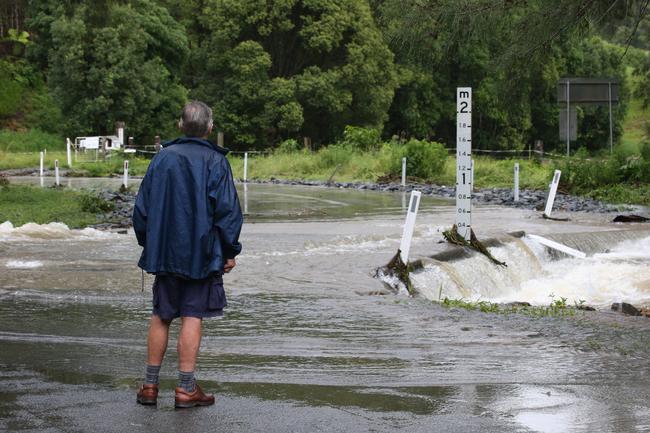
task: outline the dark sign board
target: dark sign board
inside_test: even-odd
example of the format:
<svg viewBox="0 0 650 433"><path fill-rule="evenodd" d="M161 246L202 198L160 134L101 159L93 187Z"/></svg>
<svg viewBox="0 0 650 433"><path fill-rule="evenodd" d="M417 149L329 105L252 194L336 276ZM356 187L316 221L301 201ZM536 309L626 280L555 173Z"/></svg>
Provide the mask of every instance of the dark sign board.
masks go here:
<svg viewBox="0 0 650 433"><path fill-rule="evenodd" d="M561 78L558 83L557 93L558 99L558 103L562 104L567 102L567 84L569 89L569 104L585 104L608 105L611 97L611 103L617 103L619 100L619 83L616 79L574 78Z"/></svg>
<svg viewBox="0 0 650 433"><path fill-rule="evenodd" d="M571 107L569 114L569 118L567 118L567 113L566 108L560 108L559 113L559 137L561 140L566 138L567 134L566 130L567 124L567 119L569 122L569 135L571 141L577 141L577 110L575 107Z"/></svg>

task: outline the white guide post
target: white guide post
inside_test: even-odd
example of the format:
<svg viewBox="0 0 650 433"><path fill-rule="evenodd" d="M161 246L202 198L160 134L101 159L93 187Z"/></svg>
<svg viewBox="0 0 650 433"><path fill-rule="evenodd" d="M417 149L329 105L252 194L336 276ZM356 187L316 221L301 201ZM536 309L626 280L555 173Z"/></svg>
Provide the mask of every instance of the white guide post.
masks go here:
<svg viewBox="0 0 650 433"><path fill-rule="evenodd" d="M455 223L459 234L469 241L471 238L471 204L473 177L472 162L471 158L472 154L471 143L472 137L471 132L472 92L472 88L468 87L459 87L457 90L457 133L456 156L457 175L456 188L456 218Z"/></svg>
<svg viewBox="0 0 650 433"><path fill-rule="evenodd" d="M244 155L244 160L243 177L243 181L246 182L247 182L247 174L248 156L248 152L245 152Z"/></svg>
<svg viewBox="0 0 650 433"><path fill-rule="evenodd" d="M39 173L41 178L43 177L44 173L44 152L40 152L40 160Z"/></svg>
<svg viewBox="0 0 650 433"><path fill-rule="evenodd" d="M545 208L544 215L550 218L552 210L561 174L561 170L555 170L553 179L550 185L550 189L547 201Z"/></svg>
<svg viewBox="0 0 650 433"><path fill-rule="evenodd" d="M124 188L127 188L128 186L128 177L129 161L125 159L124 164L123 183Z"/></svg>
<svg viewBox="0 0 650 433"><path fill-rule="evenodd" d="M402 169L401 186L404 188L406 185L406 161L407 161L406 157L403 157L402 160Z"/></svg>
<svg viewBox="0 0 650 433"><path fill-rule="evenodd" d="M571 248L567 246L543 237L536 235L530 234L526 235L531 239L536 241L541 244L569 255L579 258L584 258L587 256L584 252Z"/></svg>
<svg viewBox="0 0 650 433"><path fill-rule="evenodd" d="M519 201L519 163L515 163L514 166L514 201L517 202Z"/></svg>
<svg viewBox="0 0 650 433"><path fill-rule="evenodd" d="M72 144L70 138L66 138L66 146L67 160L67 164L68 168L72 168L71 151Z"/></svg>
<svg viewBox="0 0 650 433"><path fill-rule="evenodd" d="M59 167L59 163L58 159L56 160L55 161L55 184L56 186L60 186Z"/></svg>
<svg viewBox="0 0 650 433"><path fill-rule="evenodd" d="M411 193L409 205L407 212L407 216L405 221L403 233L400 246L400 256L404 264L408 263L408 260L410 249L416 218L419 207L421 195L421 192L417 191L412 191Z"/></svg>
<svg viewBox="0 0 650 433"><path fill-rule="evenodd" d="M244 184L244 215L248 215L248 185L246 184Z"/></svg>

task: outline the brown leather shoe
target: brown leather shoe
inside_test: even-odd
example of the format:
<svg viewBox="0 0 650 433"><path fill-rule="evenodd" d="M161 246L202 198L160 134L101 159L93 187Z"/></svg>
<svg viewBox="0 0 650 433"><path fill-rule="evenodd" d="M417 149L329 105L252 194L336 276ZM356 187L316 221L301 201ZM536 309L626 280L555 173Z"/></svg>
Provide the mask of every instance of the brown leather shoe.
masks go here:
<svg viewBox="0 0 650 433"><path fill-rule="evenodd" d="M195 384L195 388L194 392L189 393L179 386L175 390L175 408L188 408L198 406L208 406L214 404L215 400L214 395L204 393L198 384Z"/></svg>
<svg viewBox="0 0 650 433"><path fill-rule="evenodd" d="M157 384L142 384L137 394L137 402L143 405L157 405L157 398L159 389Z"/></svg>

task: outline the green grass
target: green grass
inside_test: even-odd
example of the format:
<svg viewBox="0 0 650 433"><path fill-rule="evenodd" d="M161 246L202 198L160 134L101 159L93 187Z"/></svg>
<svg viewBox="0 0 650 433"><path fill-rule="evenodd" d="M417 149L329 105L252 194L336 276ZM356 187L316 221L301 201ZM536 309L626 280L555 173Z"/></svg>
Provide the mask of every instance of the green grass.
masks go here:
<svg viewBox="0 0 650 433"><path fill-rule="evenodd" d="M23 186L11 186L0 188L0 222L11 221L16 227L31 222L42 224L53 222L61 222L72 228L82 228L97 222L96 214L82 210L82 205L84 194L80 192L62 189L46 188Z"/></svg>
<svg viewBox="0 0 650 433"><path fill-rule="evenodd" d="M65 150L66 144L64 137L44 132L37 129L32 129L22 132L18 132L5 129L0 130L0 152L39 152L47 149L48 151Z"/></svg>
<svg viewBox="0 0 650 433"><path fill-rule="evenodd" d="M150 161L149 159L118 153L114 153L110 159L95 162L83 161L81 155L76 163L73 156L73 162L69 176L104 177L122 174L124 159L129 160L129 174L132 176L143 176L145 173ZM40 161L40 157L39 152L24 153L4 152L0 152L0 170L28 168L38 168ZM45 168L54 170L54 161L58 159L61 168L67 169L67 156L65 151L51 152L47 151L44 164Z"/></svg>
<svg viewBox="0 0 650 433"><path fill-rule="evenodd" d="M248 179L268 179L272 177L280 179L299 180L328 180L339 163L340 167L334 177L334 181L347 182L373 182L391 175L389 171L390 163L387 153L380 150L363 153L350 152L337 158L323 157L322 153L311 153L299 152L284 154L249 155L248 164ZM553 173L553 168L527 159L511 160L496 160L479 155L475 160L475 179L477 187L512 187L514 180L513 168L516 161L520 163L520 188L546 188ZM447 158L442 172L424 181L442 185L455 185L456 179L455 159L451 156ZM243 158L238 155L230 158L235 178L243 179ZM392 173L392 181L400 182L398 173Z"/></svg>
<svg viewBox="0 0 650 433"><path fill-rule="evenodd" d="M635 98L631 100L626 118L623 127L624 131L621 140L620 146L627 155L638 154L640 151L640 145L645 141L650 141L646 134L646 126L650 121L650 107L644 107L640 99Z"/></svg>
<svg viewBox="0 0 650 433"><path fill-rule="evenodd" d="M573 317L579 309L584 303L584 301L577 302L575 305L568 305L566 298L556 297L551 293L549 305L545 306L520 306L499 304L486 301L470 301L462 299L450 299L446 297L439 304L446 308L458 308L473 311L480 311L486 313L508 314L517 313L532 317Z"/></svg>

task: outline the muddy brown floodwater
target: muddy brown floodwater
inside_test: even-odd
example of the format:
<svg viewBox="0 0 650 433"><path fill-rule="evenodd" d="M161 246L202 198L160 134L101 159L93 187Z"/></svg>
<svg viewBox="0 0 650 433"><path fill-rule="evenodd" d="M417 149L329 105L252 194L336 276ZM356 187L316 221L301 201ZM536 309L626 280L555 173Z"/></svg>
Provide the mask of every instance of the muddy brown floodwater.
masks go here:
<svg viewBox="0 0 650 433"><path fill-rule="evenodd" d="M494 314L444 308L422 296L413 297L386 291L382 282L371 277L373 269L386 263L398 248L407 198L399 194L267 185L238 186L248 214L242 237L244 248L236 269L225 277L230 304L223 319L206 321L197 377L218 395L214 407L182 411L173 410L176 352L170 349L162 370L162 396L156 409L135 404L135 390L143 371L147 322L151 309L150 275L142 293L137 262L140 252L134 236L71 230L56 224L15 228L8 224L0 226L0 424L3 431L66 432L170 431L187 432L229 431L246 432L480 432L650 432L650 327L646 318L624 318L608 312L579 313L571 319ZM580 232L603 233L628 228L609 224L605 215L574 214L570 223L542 220L533 212L495 207L478 207L474 213L475 229L483 238L516 230L548 236ZM442 250L440 230L453 220L452 202L424 196L411 252L414 258ZM559 289L562 278L552 272L557 266L566 275L584 263L540 260L539 276L526 269L527 280L494 294L494 300L520 295L534 303ZM621 275L630 302L647 303L644 280L633 276L649 269L650 255L643 252L645 231L626 239L638 246L613 245L611 250L635 248L635 255L602 262ZM599 299L604 305L622 295L589 282L582 284L579 273L572 276L572 296ZM457 270L480 279L483 267L459 266ZM598 269L603 258L595 256L586 275ZM635 272L623 273L631 265Z"/></svg>

